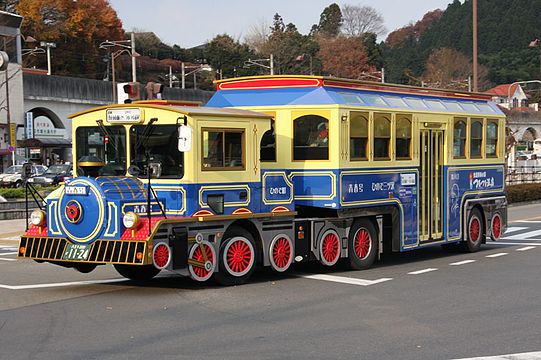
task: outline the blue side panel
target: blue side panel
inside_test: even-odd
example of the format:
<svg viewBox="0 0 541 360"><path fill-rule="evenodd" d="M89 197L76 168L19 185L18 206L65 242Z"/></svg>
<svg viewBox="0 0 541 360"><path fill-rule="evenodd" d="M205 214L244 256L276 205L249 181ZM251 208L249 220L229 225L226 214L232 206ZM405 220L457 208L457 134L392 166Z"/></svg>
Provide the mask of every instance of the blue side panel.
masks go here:
<svg viewBox="0 0 541 360"><path fill-rule="evenodd" d="M504 184L505 174L503 165L498 165L494 166L445 167L446 186L443 190L447 197L445 201L447 205L445 209L447 222L446 225L446 236L448 241L461 240L461 221L464 202L468 199L490 196L504 195Z"/></svg>

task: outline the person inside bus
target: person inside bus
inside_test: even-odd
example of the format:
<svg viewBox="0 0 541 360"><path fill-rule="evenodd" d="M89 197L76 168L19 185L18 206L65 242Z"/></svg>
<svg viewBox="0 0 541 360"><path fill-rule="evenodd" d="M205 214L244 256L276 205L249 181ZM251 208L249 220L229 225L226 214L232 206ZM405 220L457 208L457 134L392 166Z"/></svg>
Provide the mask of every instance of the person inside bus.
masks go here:
<svg viewBox="0 0 541 360"><path fill-rule="evenodd" d="M311 141L309 142L311 147L318 147L327 146L328 144L328 125L326 121L318 124L317 129L317 131L311 133L310 137Z"/></svg>

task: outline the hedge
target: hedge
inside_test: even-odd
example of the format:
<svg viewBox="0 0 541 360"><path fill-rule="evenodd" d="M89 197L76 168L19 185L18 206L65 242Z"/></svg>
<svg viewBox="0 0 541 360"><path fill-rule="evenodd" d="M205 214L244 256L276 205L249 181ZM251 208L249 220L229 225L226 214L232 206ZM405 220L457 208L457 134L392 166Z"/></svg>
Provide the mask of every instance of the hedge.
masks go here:
<svg viewBox="0 0 541 360"><path fill-rule="evenodd" d="M506 187L507 198L509 204L513 203L526 202L533 201L541 199L541 183L531 183L527 184L510 185Z"/></svg>
<svg viewBox="0 0 541 360"><path fill-rule="evenodd" d="M24 186L19 188L0 188L0 195L6 199L24 199L25 197L25 190ZM57 187L52 186L50 187L41 187L37 188L41 195L43 196L48 194L57 188ZM28 196L31 198L31 195Z"/></svg>

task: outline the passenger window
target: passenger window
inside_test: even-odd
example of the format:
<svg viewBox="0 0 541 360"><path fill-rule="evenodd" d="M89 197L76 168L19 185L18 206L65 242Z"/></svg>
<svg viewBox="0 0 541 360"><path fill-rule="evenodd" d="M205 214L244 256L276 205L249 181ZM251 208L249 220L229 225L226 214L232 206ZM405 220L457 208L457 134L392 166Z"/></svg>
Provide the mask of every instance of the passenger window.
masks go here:
<svg viewBox="0 0 541 360"><path fill-rule="evenodd" d="M294 120L294 132L293 137L294 139L293 160L329 160L329 140L328 119L315 115L305 115Z"/></svg>
<svg viewBox="0 0 541 360"><path fill-rule="evenodd" d="M455 119L453 137L453 158L465 158L466 138L466 119L462 118Z"/></svg>
<svg viewBox="0 0 541 360"><path fill-rule="evenodd" d="M350 117L350 152L351 160L368 160L368 126L369 122L367 113L351 112Z"/></svg>
<svg viewBox="0 0 541 360"><path fill-rule="evenodd" d="M203 152L202 166L203 170L214 170L218 169L225 170L244 170L244 130L203 130L202 142Z"/></svg>
<svg viewBox="0 0 541 360"><path fill-rule="evenodd" d="M498 124L497 120L490 120L487 122L486 135L486 140L485 151L487 157L497 157L498 155L497 151L498 145Z"/></svg>
<svg viewBox="0 0 541 360"><path fill-rule="evenodd" d="M263 136L261 141L260 156L260 161L271 162L276 162L276 145L275 126L275 122L276 121L272 120L271 125L271 129L265 132Z"/></svg>
<svg viewBox="0 0 541 360"><path fill-rule="evenodd" d="M483 126L483 119L471 119L470 138L470 158L482 158L481 148L482 150Z"/></svg>
<svg viewBox="0 0 541 360"><path fill-rule="evenodd" d="M411 148L412 126L411 115L397 115L396 126L396 135L395 142L396 154L396 158L400 160L411 159Z"/></svg>
<svg viewBox="0 0 541 360"><path fill-rule="evenodd" d="M391 118L390 114L375 114L374 121L374 160L390 160L389 149L391 134L391 122Z"/></svg>

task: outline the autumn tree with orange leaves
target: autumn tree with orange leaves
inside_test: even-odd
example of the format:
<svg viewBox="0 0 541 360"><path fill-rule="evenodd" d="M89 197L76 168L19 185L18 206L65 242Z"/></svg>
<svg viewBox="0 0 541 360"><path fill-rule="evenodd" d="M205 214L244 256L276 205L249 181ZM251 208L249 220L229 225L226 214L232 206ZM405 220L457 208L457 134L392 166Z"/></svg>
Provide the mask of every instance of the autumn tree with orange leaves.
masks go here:
<svg viewBox="0 0 541 360"><path fill-rule="evenodd" d="M18 14L24 17L22 29L23 36L30 36L38 40L38 44L27 43L25 47L39 46L40 41L55 42L57 47L52 52L52 74L92 78L103 78L103 74L106 67L106 52L98 47L100 43L107 40L123 40L124 34L121 22L116 13L107 0L39 0L20 0L16 6ZM28 59L24 65L46 68L46 61L45 56L39 55Z"/></svg>
<svg viewBox="0 0 541 360"><path fill-rule="evenodd" d="M320 38L318 41L320 46L319 55L323 65L323 73L337 77L356 79L362 78L364 74L375 70L368 63L368 57L361 39L354 37L337 36L332 38Z"/></svg>

